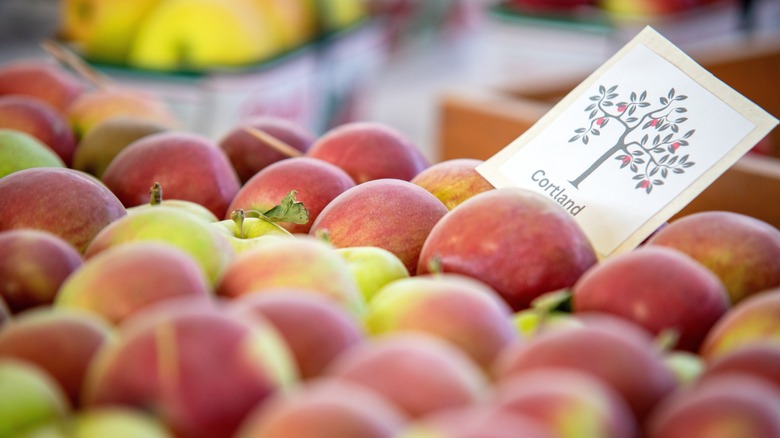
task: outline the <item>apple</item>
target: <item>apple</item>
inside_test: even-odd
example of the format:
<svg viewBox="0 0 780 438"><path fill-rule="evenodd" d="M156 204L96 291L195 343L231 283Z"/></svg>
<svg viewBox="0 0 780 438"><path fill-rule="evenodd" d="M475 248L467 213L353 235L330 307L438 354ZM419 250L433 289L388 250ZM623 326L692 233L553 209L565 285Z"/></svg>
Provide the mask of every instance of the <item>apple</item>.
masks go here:
<svg viewBox="0 0 780 438"><path fill-rule="evenodd" d="M370 302L379 290L384 286L393 281L410 277L409 272L401 260L393 253L385 249L374 246L359 246L355 247L336 248L336 252L346 261L351 273L357 284L363 298L366 303Z"/></svg>
<svg viewBox="0 0 780 438"><path fill-rule="evenodd" d="M545 293L572 286L583 273L597 262L596 254L583 231L567 211L546 196L521 188L502 188L480 193L467 200L451 211L432 229L422 248L417 269L417 273L429 273L431 263L438 265L443 272L454 272L479 279L497 291L515 311L526 309L535 298Z"/></svg>
<svg viewBox="0 0 780 438"><path fill-rule="evenodd" d="M485 370L490 367L499 353L511 343L517 341L517 334L511 321L511 309L494 290L479 281L456 274L438 274L434 275L420 275L391 282L382 288L368 305L363 320L368 332L375 335L412 331L425 333L446 341L457 347Z"/></svg>
<svg viewBox="0 0 780 438"><path fill-rule="evenodd" d="M630 320L644 327L654 335L666 330L676 330L678 337L676 348L688 351L696 351L712 326L730 307L728 295L724 286L717 276L693 259L676 250L659 246L647 246L614 256L601 262L584 273L572 288L573 313L600 312L613 314Z"/></svg>
<svg viewBox="0 0 780 438"><path fill-rule="evenodd" d="M242 183L245 183L259 171L274 163L290 157L275 148L267 142L252 135L246 130L247 126L260 130L300 152L305 153L316 139L315 135L299 124L284 118L264 115L251 117L239 122L218 141L218 145L224 150L236 171Z"/></svg>
<svg viewBox="0 0 780 438"><path fill-rule="evenodd" d="M0 329L11 320L12 316L11 312L5 302L4 298L0 295Z"/></svg>
<svg viewBox="0 0 780 438"><path fill-rule="evenodd" d="M19 171L0 179L0 231L21 228L27 228L48 231L62 238L83 252L98 232L111 223L125 216L127 211L113 193L98 180L88 174L71 169L59 168L33 168Z"/></svg>
<svg viewBox="0 0 780 438"><path fill-rule="evenodd" d="M230 312L251 317L258 315L273 325L289 347L298 367L300 378L310 380L320 376L333 359L364 340L363 328L355 316L331 300L305 289L287 288L275 288L260 294L247 294L234 299L228 304Z"/></svg>
<svg viewBox="0 0 780 438"><path fill-rule="evenodd" d="M78 78L55 62L36 58L26 58L13 61L0 66L0 96L7 95L22 95L32 97L47 103L60 111L65 112L67 107L86 90L86 85Z"/></svg>
<svg viewBox="0 0 780 438"><path fill-rule="evenodd" d="M355 186L355 183L349 175L338 167L324 161L306 157L296 157L282 160L271 164L256 173L241 187L230 203L227 210L231 212L237 209L266 211L278 204L288 192L295 191L297 199L307 208L309 217L306 223L279 222L280 226L295 234L307 234L313 223L326 205L343 192Z"/></svg>
<svg viewBox="0 0 780 438"><path fill-rule="evenodd" d="M780 436L780 391L757 378L744 375L726 375L704 380L687 390L677 392L663 401L646 421L647 438L700 438L716 436L727 437L761 437Z"/></svg>
<svg viewBox="0 0 780 438"><path fill-rule="evenodd" d="M165 243L183 250L196 260L208 279L209 286L214 286L227 265L235 255L232 247L224 236L219 234L210 224L188 212L172 207L159 206L127 215L105 227L90 243L83 254L87 260L103 251L116 246L141 241L152 241Z"/></svg>
<svg viewBox="0 0 780 438"><path fill-rule="evenodd" d="M672 350L666 352L664 356L664 362L677 379L679 387L689 386L698 381L704 373L706 366L702 358L697 354L693 352L678 350Z"/></svg>
<svg viewBox="0 0 780 438"><path fill-rule="evenodd" d="M240 209L234 211L231 219L215 222L214 227L217 232L222 234L227 238L237 255L257 246L261 245L269 241L281 238L294 238L292 234L281 226L265 217L260 216L256 217L246 217L247 212ZM259 213L255 211L250 213Z"/></svg>
<svg viewBox="0 0 780 438"><path fill-rule="evenodd" d="M373 390L387 398L413 419L439 410L477 403L485 397L489 386L486 378L479 366L458 348L438 338L422 333L397 333L383 336L350 348L334 359L325 372L326 376L355 382Z"/></svg>
<svg viewBox="0 0 780 438"><path fill-rule="evenodd" d="M220 278L217 288L217 294L223 297L233 298L248 294L260 293L280 287L302 288L321 294L333 300L356 314L360 314L364 306L359 290L344 260L327 244L312 237L303 235L292 239L278 239L269 241L241 253L231 261Z"/></svg>
<svg viewBox="0 0 780 438"><path fill-rule="evenodd" d="M84 387L84 405L88 408L119 405L147 409L162 420L176 437L232 437L247 414L274 393L285 390L296 382L295 368L286 345L270 324L262 324L257 317L250 322L230 315L218 306L197 300L179 298L163 302L136 315L125 322L117 340L100 351L89 370Z"/></svg>
<svg viewBox="0 0 780 438"><path fill-rule="evenodd" d="M318 138L311 146L306 155L329 162L345 170L357 184L372 180L391 178L409 181L421 171L429 166L429 163L416 146L400 132L382 123L362 121L345 123L330 129Z"/></svg>
<svg viewBox="0 0 780 438"><path fill-rule="evenodd" d="M164 199L162 186L156 181L149 190L149 202L146 204L142 204L127 208L128 215L159 206L164 206L174 208L186 212L207 223L212 223L220 221L209 209L202 205L192 201L177 199Z"/></svg>
<svg viewBox="0 0 780 438"><path fill-rule="evenodd" d="M639 427L633 413L620 394L611 387L593 375L571 369L550 367L552 368L531 370L519 374L496 385L494 392L489 403L497 405L499 409L504 409L517 413L527 415L556 433L559 438L632 438L638 436Z"/></svg>
<svg viewBox="0 0 780 438"><path fill-rule="evenodd" d="M172 434L159 419L139 409L118 406L79 410L71 414L63 421L54 421L33 429L17 438L103 438L107 437L124 438L140 437L145 438L173 438Z"/></svg>
<svg viewBox="0 0 780 438"><path fill-rule="evenodd" d="M464 158L446 160L435 164L423 170L410 181L429 191L445 204L450 211L455 207L467 199L479 193L494 189L490 183L476 171L476 167L483 163L484 160Z"/></svg>
<svg viewBox="0 0 780 438"><path fill-rule="evenodd" d="M122 150L111 162L103 175L103 181L117 196L127 208L147 203L149 199L149 189L156 181L164 188L167 198L188 200L203 205L218 217L224 217L229 204L240 188L240 183L228 159L216 145L206 138L196 134L173 130L143 137Z"/></svg>
<svg viewBox="0 0 780 438"><path fill-rule="evenodd" d="M528 416L496 408L490 405L476 404L437 411L425 416L410 424L395 438L514 438L518 437L529 438L553 438L558 436L538 422Z"/></svg>
<svg viewBox="0 0 780 438"><path fill-rule="evenodd" d="M73 246L56 235L43 231L27 229L15 229L0 232L0 254L4 254L0 261L0 295L12 313L18 313L29 308L48 305L52 303L61 285L71 273L81 266L83 262L82 255Z"/></svg>
<svg viewBox="0 0 780 438"><path fill-rule="evenodd" d="M65 165L70 165L76 146L76 139L68 121L62 113L44 101L30 97L24 96L7 95L0 97L0 128L13 129L25 132L36 138L47 146L58 155Z"/></svg>
<svg viewBox="0 0 780 438"><path fill-rule="evenodd" d="M38 367L30 363L8 358L1 358L0 363L0 394L0 436L13 437L20 435L25 431L53 420L62 420L69 414L70 408L67 399L58 385L54 380Z"/></svg>
<svg viewBox="0 0 780 438"><path fill-rule="evenodd" d="M332 200L319 214L309 231L310 235L326 233L331 244L337 248L361 246L376 246L390 251L402 261L412 276L418 271L418 260L422 246L435 224L448 212L447 208L434 196L422 188L407 181L389 178L365 182L345 191Z"/></svg>
<svg viewBox="0 0 780 438"><path fill-rule="evenodd" d="M780 345L769 343L757 343L739 348L728 352L705 363L700 379L705 379L730 373L746 374L761 378L774 385L780 390L780 356Z"/></svg>
<svg viewBox="0 0 780 438"><path fill-rule="evenodd" d="M200 266L190 254L172 245L149 241L139 241L109 248L95 255L69 276L62 285L56 297L54 305L56 309L71 309L94 313L117 326L136 312L151 304L174 297L181 297L185 296L203 299L210 299L212 291Z"/></svg>
<svg viewBox="0 0 780 438"><path fill-rule="evenodd" d="M146 136L166 131L169 127L159 122L134 116L123 116L119 115L97 123L79 140L73 153L72 168L81 170L101 178L110 163L120 151L135 141Z"/></svg>
<svg viewBox="0 0 780 438"><path fill-rule="evenodd" d="M710 361L731 351L759 342L780 343L780 288L775 288L757 294L741 301L734 306L718 320L708 333L701 346L699 353L706 361Z"/></svg>
<svg viewBox="0 0 780 438"><path fill-rule="evenodd" d="M378 394L360 385L345 381L332 379L318 379L287 394L279 394L252 411L243 422L235 438L248 438L255 437L276 438L395 438L409 420L396 406Z"/></svg>
<svg viewBox="0 0 780 438"><path fill-rule="evenodd" d="M61 168L66 167L64 163L58 155L38 139L25 132L14 129L0 128L0 178L20 170L42 167L57 167Z"/></svg>
<svg viewBox="0 0 780 438"><path fill-rule="evenodd" d="M113 335L111 327L102 319L92 315L79 312L55 310L51 307L27 310L17 315L14 319L0 330L0 358L13 358L33 363L53 377L69 399L72 406L78 407L84 378L88 366L99 349L108 343Z"/></svg>
<svg viewBox="0 0 780 438"><path fill-rule="evenodd" d="M762 220L739 213L723 211L705 211L682 217L674 221L653 235L648 244L673 248L688 255L714 272L725 285L733 304L753 294L775 287L780 287L780 230Z"/></svg>

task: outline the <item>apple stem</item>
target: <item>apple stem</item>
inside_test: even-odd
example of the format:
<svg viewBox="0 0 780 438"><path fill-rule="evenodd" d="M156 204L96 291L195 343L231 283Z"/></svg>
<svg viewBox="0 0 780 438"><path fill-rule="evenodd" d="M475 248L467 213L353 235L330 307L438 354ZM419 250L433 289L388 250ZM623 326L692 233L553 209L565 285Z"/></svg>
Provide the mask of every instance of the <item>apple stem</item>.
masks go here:
<svg viewBox="0 0 780 438"><path fill-rule="evenodd" d="M660 351L672 351L678 343L680 335L679 331L675 329L668 328L662 330L656 335L655 340L656 345Z"/></svg>
<svg viewBox="0 0 780 438"><path fill-rule="evenodd" d="M159 182L155 182L152 186L149 191L149 201L150 205L155 206L162 204L162 188Z"/></svg>
<svg viewBox="0 0 780 438"><path fill-rule="evenodd" d="M427 264L427 271L434 275L439 275L443 273L443 265L440 256L435 255L430 258Z"/></svg>
<svg viewBox="0 0 780 438"><path fill-rule="evenodd" d="M325 229L318 229L315 233L315 237L320 240L329 245L331 245L332 244L330 235L329 230Z"/></svg>
<svg viewBox="0 0 780 438"><path fill-rule="evenodd" d="M239 233L239 238L244 238L244 234L243 225L246 214L243 209L237 209L232 212L230 218L234 222Z"/></svg>
<svg viewBox="0 0 780 438"><path fill-rule="evenodd" d="M101 74L91 67L80 57L60 44L50 39L45 39L40 45L45 51L56 59L72 69L80 76L99 89L105 89L111 85L111 81L105 76Z"/></svg>
<svg viewBox="0 0 780 438"><path fill-rule="evenodd" d="M290 158L303 156L303 153L295 148L262 130L249 126L245 126L244 129L247 133L264 142L277 151Z"/></svg>

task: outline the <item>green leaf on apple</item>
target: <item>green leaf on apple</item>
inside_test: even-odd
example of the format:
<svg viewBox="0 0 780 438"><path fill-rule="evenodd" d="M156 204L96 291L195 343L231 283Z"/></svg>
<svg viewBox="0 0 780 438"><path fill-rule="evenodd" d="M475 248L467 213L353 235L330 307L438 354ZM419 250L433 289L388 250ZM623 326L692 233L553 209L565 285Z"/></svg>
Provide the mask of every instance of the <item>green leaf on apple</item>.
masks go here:
<svg viewBox="0 0 780 438"><path fill-rule="evenodd" d="M297 191L292 190L281 200L280 204L261 214L268 220L274 222L289 222L297 224L306 224L309 220L309 211L305 207L302 202L296 200Z"/></svg>

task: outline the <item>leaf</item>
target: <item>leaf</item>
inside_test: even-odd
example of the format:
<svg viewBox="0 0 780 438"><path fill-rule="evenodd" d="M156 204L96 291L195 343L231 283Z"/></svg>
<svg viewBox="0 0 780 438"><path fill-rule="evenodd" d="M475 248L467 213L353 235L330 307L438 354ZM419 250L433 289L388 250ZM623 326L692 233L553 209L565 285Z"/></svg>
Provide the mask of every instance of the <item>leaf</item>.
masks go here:
<svg viewBox="0 0 780 438"><path fill-rule="evenodd" d="M695 130L691 130L687 132L683 137L684 138L688 138L692 136L694 134Z"/></svg>
<svg viewBox="0 0 780 438"><path fill-rule="evenodd" d="M637 97L636 92L631 92L630 95L630 99L632 102L636 101Z"/></svg>
<svg viewBox="0 0 780 438"><path fill-rule="evenodd" d="M567 141L569 142L573 142L580 138L580 135L576 135L572 137Z"/></svg>
<svg viewBox="0 0 780 438"><path fill-rule="evenodd" d="M629 165L629 163L627 160L626 162L622 162L621 167L620 165L620 169L624 168Z"/></svg>
<svg viewBox="0 0 780 438"><path fill-rule="evenodd" d="M684 170L681 168L675 168L671 170L676 174L680 174L684 173Z"/></svg>
<svg viewBox="0 0 780 438"><path fill-rule="evenodd" d="M673 166L677 161L679 157L680 156L675 156L668 162L669 166Z"/></svg>
<svg viewBox="0 0 780 438"><path fill-rule="evenodd" d="M659 144L660 138L658 135L656 135L653 140L653 145L655 146Z"/></svg>
<svg viewBox="0 0 780 438"><path fill-rule="evenodd" d="M632 163L630 166L630 170L635 173L638 172L638 167L634 164Z"/></svg>
<svg viewBox="0 0 780 438"><path fill-rule="evenodd" d="M671 88L667 95L669 99L672 99L674 97L675 93L675 89L673 88Z"/></svg>
<svg viewBox="0 0 780 438"><path fill-rule="evenodd" d="M606 107L613 106L613 103L609 101L604 101L602 105Z"/></svg>
<svg viewBox="0 0 780 438"><path fill-rule="evenodd" d="M687 162L682 165L685 168L687 168L692 166L696 163L692 162Z"/></svg>
<svg viewBox="0 0 780 438"><path fill-rule="evenodd" d="M689 144L689 142L685 140L679 140L680 145L683 146L688 146Z"/></svg>
<svg viewBox="0 0 780 438"><path fill-rule="evenodd" d="M642 108L650 106L650 103L648 102L642 102L638 104L639 106L640 107L644 107Z"/></svg>
<svg viewBox="0 0 780 438"><path fill-rule="evenodd" d="M680 113L688 112L686 111L688 110L684 107L679 107L675 109L675 112Z"/></svg>
<svg viewBox="0 0 780 438"><path fill-rule="evenodd" d="M652 176L656 174L659 170L659 167L654 167L648 174L648 176Z"/></svg>
<svg viewBox="0 0 780 438"><path fill-rule="evenodd" d="M668 102L669 101L665 98L663 97L662 96L659 100L662 105L666 105Z"/></svg>
<svg viewBox="0 0 780 438"><path fill-rule="evenodd" d="M599 96L592 96L588 99L592 101L596 101L600 100L601 97Z"/></svg>
<svg viewBox="0 0 780 438"><path fill-rule="evenodd" d="M647 92L645 91L643 91L640 96L639 99L640 101L644 101L645 100L647 96Z"/></svg>
<svg viewBox="0 0 780 438"><path fill-rule="evenodd" d="M598 111L594 109L591 113L590 112L589 118L591 118L591 119L595 117Z"/></svg>
<svg viewBox="0 0 780 438"><path fill-rule="evenodd" d="M636 150L630 153L635 156L639 156L644 155L644 152L642 151Z"/></svg>
<svg viewBox="0 0 780 438"><path fill-rule="evenodd" d="M657 147L653 149L652 148L652 152L659 153L664 152L664 149L661 147Z"/></svg>
<svg viewBox="0 0 780 438"><path fill-rule="evenodd" d="M673 122L680 124L678 123L683 123L689 119L686 117L682 117L677 119Z"/></svg>
<svg viewBox="0 0 780 438"><path fill-rule="evenodd" d="M672 138L673 134L668 134L668 135L664 137L663 142L664 143L666 143Z"/></svg>
<svg viewBox="0 0 780 438"><path fill-rule="evenodd" d="M618 85L615 85L611 87L606 91L610 93L614 92L617 89Z"/></svg>
<svg viewBox="0 0 780 438"><path fill-rule="evenodd" d="M680 162L684 162L688 160L689 156L687 153L686 155L682 156Z"/></svg>
<svg viewBox="0 0 780 438"><path fill-rule="evenodd" d="M309 220L309 213L302 202L296 200L295 196L298 191L292 190L281 200L280 204L263 213L266 218L273 222L291 222L297 224L306 224Z"/></svg>
<svg viewBox="0 0 780 438"><path fill-rule="evenodd" d="M607 94L606 98L611 99L613 99L619 95L616 93L609 93L611 94Z"/></svg>
<svg viewBox="0 0 780 438"><path fill-rule="evenodd" d="M641 143L641 145L647 144L646 143L648 139L649 138L647 134L645 134L642 139L640 143Z"/></svg>
<svg viewBox="0 0 780 438"><path fill-rule="evenodd" d="M639 181L635 186L635 189L638 189L642 187L643 181ZM640 179L644 179L644 176L642 175L636 175L640 177Z"/></svg>
<svg viewBox="0 0 780 438"><path fill-rule="evenodd" d="M663 156L662 156L659 161L659 164L663 164L668 160L669 156L668 154Z"/></svg>
<svg viewBox="0 0 780 438"><path fill-rule="evenodd" d="M602 94L602 95L606 93L606 88L602 85L600 85L598 89L598 92Z"/></svg>
<svg viewBox="0 0 780 438"><path fill-rule="evenodd" d="M595 108L596 106L596 104L591 104L587 106L584 111L589 111Z"/></svg>
<svg viewBox="0 0 780 438"><path fill-rule="evenodd" d="M637 120L637 118L635 117L630 117L626 119L626 122L631 123Z"/></svg>
<svg viewBox="0 0 780 438"><path fill-rule="evenodd" d="M620 160L622 160L626 158L629 158L629 156L625 154L622 154L617 156L613 159Z"/></svg>
<svg viewBox="0 0 780 438"><path fill-rule="evenodd" d="M656 179L652 181L653 185L664 185L664 181L659 179Z"/></svg>
<svg viewBox="0 0 780 438"><path fill-rule="evenodd" d="M678 133L679 129L677 125L676 124L672 124L670 128L672 132L677 133Z"/></svg>
<svg viewBox="0 0 780 438"><path fill-rule="evenodd" d="M676 97L675 100L681 100L679 101L685 100L689 97L685 95L680 95Z"/></svg>
<svg viewBox="0 0 780 438"><path fill-rule="evenodd" d="M631 106L628 110L628 115L630 116L634 114L636 110L637 107L635 106ZM636 117L633 117L634 120L636 120Z"/></svg>
<svg viewBox="0 0 780 438"><path fill-rule="evenodd" d="M666 178L668 174L668 169L666 168L662 168L661 172L661 176L664 178Z"/></svg>
<svg viewBox="0 0 780 438"><path fill-rule="evenodd" d="M645 190L647 194L650 194L652 190L653 186L654 188L653 184L649 184Z"/></svg>
<svg viewBox="0 0 780 438"><path fill-rule="evenodd" d="M576 133L583 133L587 130L584 128L579 128L574 131Z"/></svg>
<svg viewBox="0 0 780 438"><path fill-rule="evenodd" d="M644 175L638 174L639 175L635 175L631 178L634 180L637 180L644 179Z"/></svg>
<svg viewBox="0 0 780 438"><path fill-rule="evenodd" d="M592 129L591 132L594 135L599 135L600 133L598 129Z"/></svg>
<svg viewBox="0 0 780 438"><path fill-rule="evenodd" d="M640 158L635 158L633 161L634 163L639 164L644 164L645 162L645 160Z"/></svg>
<svg viewBox="0 0 780 438"><path fill-rule="evenodd" d="M586 135L584 135L583 138L583 143L587 145L589 141L589 137Z"/></svg>

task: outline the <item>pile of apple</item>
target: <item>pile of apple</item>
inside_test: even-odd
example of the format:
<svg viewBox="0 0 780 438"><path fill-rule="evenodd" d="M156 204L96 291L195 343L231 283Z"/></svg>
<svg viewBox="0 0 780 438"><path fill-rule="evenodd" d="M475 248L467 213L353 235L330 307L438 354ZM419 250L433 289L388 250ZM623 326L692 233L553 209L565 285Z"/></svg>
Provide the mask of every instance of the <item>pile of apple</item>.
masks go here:
<svg viewBox="0 0 780 438"><path fill-rule="evenodd" d="M289 122L268 117L237 121L235 128L217 142L177 128L163 106L152 97L86 87L57 65L27 62L0 70L0 437L175 437L352 438L600 437L611 438L780 437L780 230L757 219L730 212L704 212L667 223L636 250L599 260L586 236L568 213L548 198L522 189L493 189L474 169L481 161L466 158L431 164L401 132L377 122L350 122L317 136Z"/></svg>

